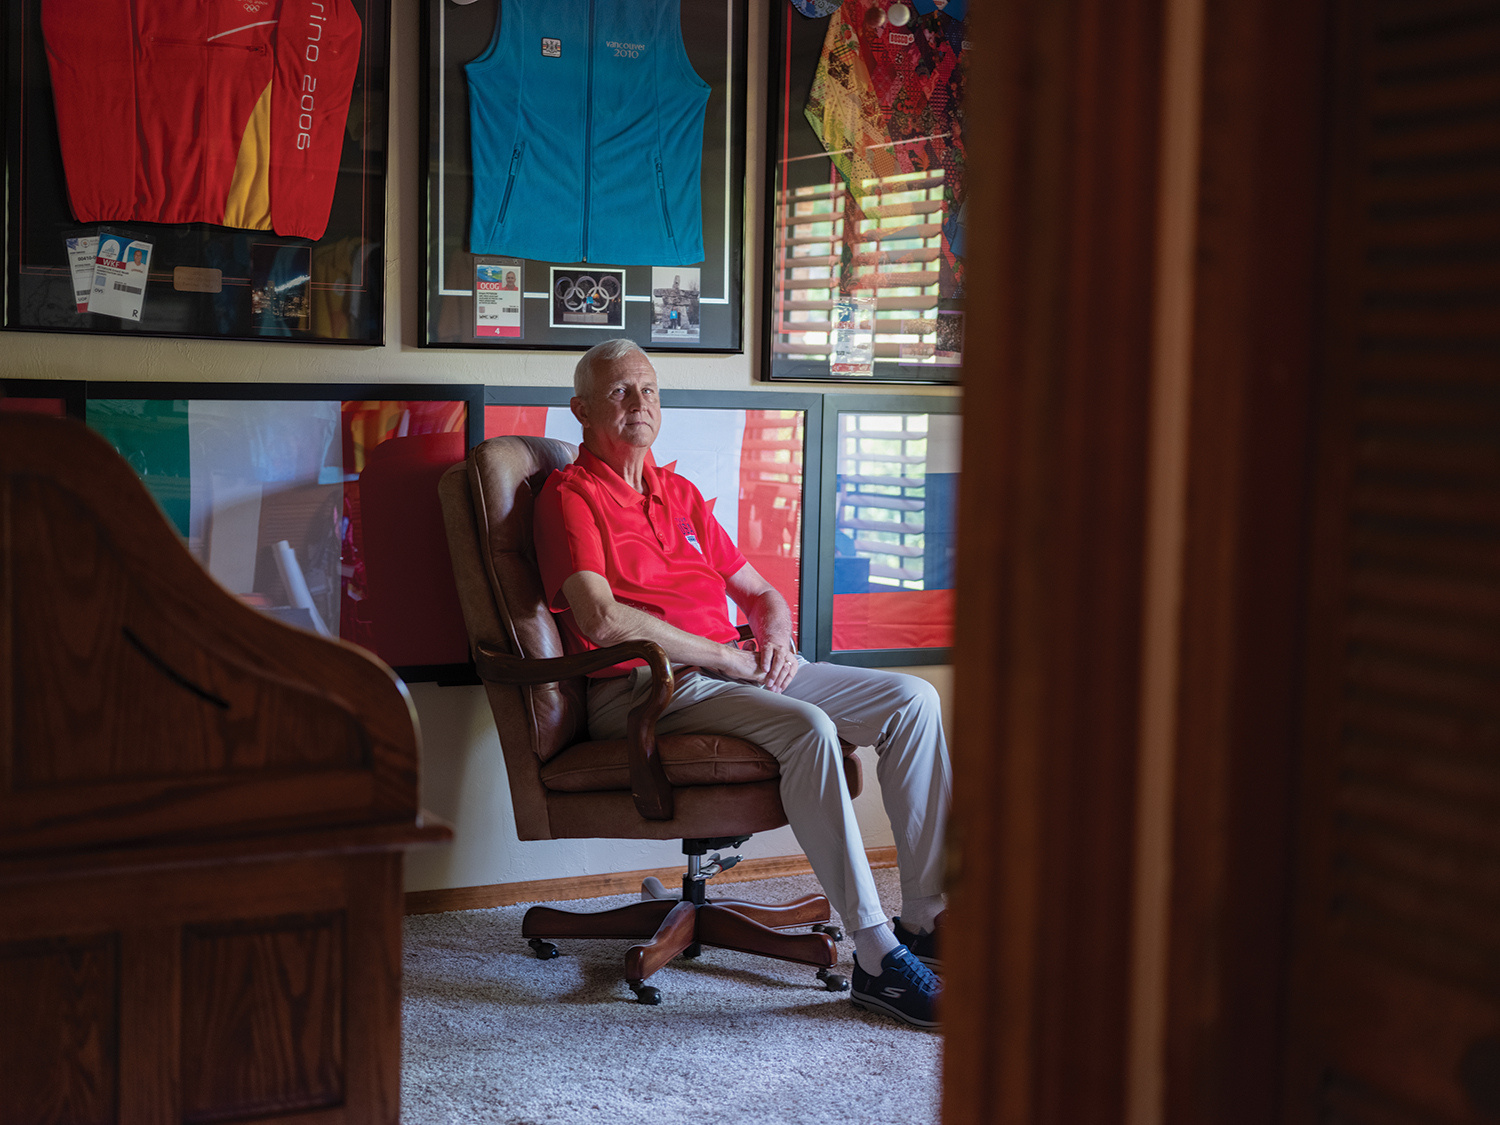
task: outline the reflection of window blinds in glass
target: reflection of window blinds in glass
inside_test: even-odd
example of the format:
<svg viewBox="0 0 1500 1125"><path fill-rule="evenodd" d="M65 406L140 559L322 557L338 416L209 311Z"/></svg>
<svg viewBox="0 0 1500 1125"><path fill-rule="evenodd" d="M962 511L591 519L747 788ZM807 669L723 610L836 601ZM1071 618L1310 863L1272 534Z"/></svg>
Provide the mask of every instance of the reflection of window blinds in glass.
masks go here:
<svg viewBox="0 0 1500 1125"><path fill-rule="evenodd" d="M836 554L870 559L870 584L917 590L924 589L924 567L928 415L905 415L840 413L839 418L836 525Z"/></svg>
<svg viewBox="0 0 1500 1125"><path fill-rule="evenodd" d="M792 558L800 557L800 539L797 534L803 487L802 473L803 415L802 411L747 411L742 457L744 468L742 488L757 501L785 514L784 520L778 520L779 527L785 529L775 544L756 543L758 549ZM752 498L742 497L742 503Z"/></svg>
<svg viewBox="0 0 1500 1125"><path fill-rule="evenodd" d="M832 307L841 296L875 297L877 314L875 358L931 363L935 354L944 173L940 171L901 174L867 181L870 191L855 214L842 182L783 191L778 208L777 326L773 349L780 355L811 360L827 360Z"/></svg>
<svg viewBox="0 0 1500 1125"><path fill-rule="evenodd" d="M746 416L741 458L740 529L738 544L749 562L784 595L790 607L794 635L798 627L800 592L801 525L803 486L804 413L799 410L749 410Z"/></svg>

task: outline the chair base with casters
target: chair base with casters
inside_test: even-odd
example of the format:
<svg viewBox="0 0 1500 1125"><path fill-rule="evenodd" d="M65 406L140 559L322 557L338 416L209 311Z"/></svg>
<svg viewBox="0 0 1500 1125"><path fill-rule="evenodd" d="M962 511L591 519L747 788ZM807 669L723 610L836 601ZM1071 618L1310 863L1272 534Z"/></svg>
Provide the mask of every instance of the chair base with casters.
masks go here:
<svg viewBox="0 0 1500 1125"><path fill-rule="evenodd" d="M824 895L812 894L788 903L764 904L706 896L706 880L738 862L739 857L711 856L706 867L702 859L712 848L740 846L750 837L727 837L683 840L683 850L688 859L682 898L642 901L602 912L576 913L545 906L532 907L523 918L522 935L540 960L558 956L558 948L547 939L584 938L646 939L626 950L625 979L641 1004L658 1005L662 993L644 982L674 957L696 958L704 946L728 949L817 967L816 977L829 992L849 989L846 977L830 971L837 962L836 942L843 939L842 931L831 923L830 903ZM790 933L784 931L810 925L809 933Z"/></svg>

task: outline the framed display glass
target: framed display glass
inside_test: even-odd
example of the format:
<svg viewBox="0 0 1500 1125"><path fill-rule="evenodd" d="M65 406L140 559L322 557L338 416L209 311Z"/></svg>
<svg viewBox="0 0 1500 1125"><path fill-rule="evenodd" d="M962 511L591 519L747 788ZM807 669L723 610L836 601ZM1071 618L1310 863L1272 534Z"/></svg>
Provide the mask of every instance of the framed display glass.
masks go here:
<svg viewBox="0 0 1500 1125"><path fill-rule="evenodd" d="M8 411L33 413L56 417L69 417L80 419L84 418L85 382L78 380L53 380L0 378L0 412Z"/></svg>
<svg viewBox="0 0 1500 1125"><path fill-rule="evenodd" d="M962 105L970 52L965 28L966 0L845 0L826 15L809 18L788 0L773 0L768 126L764 379L902 383L954 383L960 378L964 331L964 236L967 199Z"/></svg>
<svg viewBox="0 0 1500 1125"><path fill-rule="evenodd" d="M816 561L818 557L819 466L822 454L821 397L809 394L757 394L670 390L663 393L662 426L651 452L659 465L672 468L699 488L713 513L752 566L785 597L793 615L793 629L803 655L812 660L817 629ZM491 387L486 390L485 437L513 434L551 437L578 445L582 433L567 404L572 393L566 388ZM730 615L739 624L745 620L731 602Z"/></svg>
<svg viewBox="0 0 1500 1125"><path fill-rule="evenodd" d="M422 294L423 346L585 350L608 334L627 336L652 351L742 351L742 312L746 38L746 0L634 0L626 5L583 0L423 0L425 82Z"/></svg>
<svg viewBox="0 0 1500 1125"><path fill-rule="evenodd" d="M383 341L386 140L388 104L389 0L244 0L214 4L150 4L113 0L14 0L4 18L7 113L5 155L5 328L62 332L373 344Z"/></svg>
<svg viewBox="0 0 1500 1125"><path fill-rule="evenodd" d="M85 420L131 464L200 563L230 592L284 622L363 645L408 679L475 683L437 496L437 478L480 438L483 394L478 386L106 383L88 383Z"/></svg>
<svg viewBox="0 0 1500 1125"><path fill-rule="evenodd" d="M818 658L838 663L872 666L947 663L950 655L955 607L956 523L961 420L959 399L942 397L828 395L825 400L822 541L826 548L819 559L821 601Z"/></svg>

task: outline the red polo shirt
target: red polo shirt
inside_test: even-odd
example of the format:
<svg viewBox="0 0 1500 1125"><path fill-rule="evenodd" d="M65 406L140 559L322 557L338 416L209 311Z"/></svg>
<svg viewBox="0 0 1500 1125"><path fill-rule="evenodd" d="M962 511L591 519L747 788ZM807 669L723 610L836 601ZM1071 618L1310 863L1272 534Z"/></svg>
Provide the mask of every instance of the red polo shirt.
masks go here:
<svg viewBox="0 0 1500 1125"><path fill-rule="evenodd" d="M552 474L536 500L534 532L537 557L548 605L557 615L567 653L598 648L580 632L561 588L568 577L582 570L598 573L606 579L616 600L644 611L685 631L724 643L739 637L726 606L726 580L745 566L746 559L713 516L696 486L671 470L658 468L648 452L644 473L645 494L637 493L614 469L582 447L576 463ZM600 677L618 676L643 662L634 659L593 674Z"/></svg>

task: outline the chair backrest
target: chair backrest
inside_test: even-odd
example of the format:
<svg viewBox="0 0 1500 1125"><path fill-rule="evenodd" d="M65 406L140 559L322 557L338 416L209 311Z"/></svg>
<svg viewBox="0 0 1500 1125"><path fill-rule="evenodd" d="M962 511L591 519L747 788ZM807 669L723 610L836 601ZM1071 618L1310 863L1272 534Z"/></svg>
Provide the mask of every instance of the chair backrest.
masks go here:
<svg viewBox="0 0 1500 1125"><path fill-rule="evenodd" d="M456 582L471 645L486 644L530 659L563 655L562 641L545 598L537 566L532 535L533 502L549 474L575 460L578 449L569 443L540 437L508 436L489 439L474 448L465 463L451 467L441 480L440 490ZM550 838L539 766L586 735L585 686L582 678L534 686L486 684L505 756L520 838Z"/></svg>

